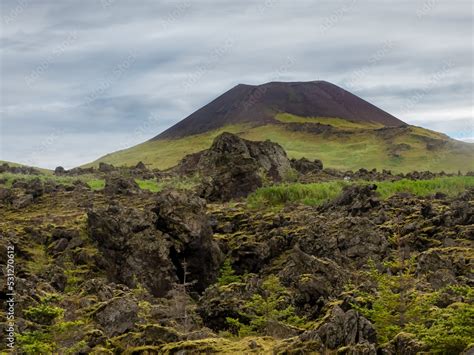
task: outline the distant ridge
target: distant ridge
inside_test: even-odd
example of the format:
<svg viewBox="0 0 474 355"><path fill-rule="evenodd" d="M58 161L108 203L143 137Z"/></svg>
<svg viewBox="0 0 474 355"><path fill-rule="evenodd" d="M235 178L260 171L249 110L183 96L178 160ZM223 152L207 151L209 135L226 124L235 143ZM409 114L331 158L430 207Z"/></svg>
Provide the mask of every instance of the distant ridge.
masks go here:
<svg viewBox="0 0 474 355"><path fill-rule="evenodd" d="M152 139L153 140L181 138L217 129L228 125L245 123L258 126L276 122L275 115L279 113L289 113L297 116L310 117L335 117L358 122L371 122L381 124L385 126L402 126L406 124L399 119L357 96L331 83L324 81L311 81L309 82L271 82L260 85L251 85L239 84L196 111L181 121Z"/></svg>

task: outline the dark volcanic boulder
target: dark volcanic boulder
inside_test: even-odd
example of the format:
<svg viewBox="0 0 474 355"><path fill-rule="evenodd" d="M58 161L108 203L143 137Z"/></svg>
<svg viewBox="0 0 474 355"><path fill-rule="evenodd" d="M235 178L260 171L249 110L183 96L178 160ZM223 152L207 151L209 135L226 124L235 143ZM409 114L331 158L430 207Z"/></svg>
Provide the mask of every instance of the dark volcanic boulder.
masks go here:
<svg viewBox="0 0 474 355"><path fill-rule="evenodd" d="M199 160L200 162L201 156L207 151L202 151L190 154L189 154L184 157L177 166L170 170L173 172L177 174L182 176L183 175L187 176L188 175L192 175L196 173L198 168Z"/></svg>
<svg viewBox="0 0 474 355"><path fill-rule="evenodd" d="M11 189L7 188L0 188L0 203L7 204L8 204L12 203L15 197Z"/></svg>
<svg viewBox="0 0 474 355"><path fill-rule="evenodd" d="M34 197L32 198L37 198L43 195L44 191L44 189L43 184L39 178L35 178L35 179L28 181L25 187L25 192L26 194L30 194Z"/></svg>
<svg viewBox="0 0 474 355"><path fill-rule="evenodd" d="M195 287L196 291L201 292L209 285L214 282L217 277L220 265L222 261L222 254L217 244L212 238L212 230L210 226L209 220L205 212L205 201L188 191L166 190L158 195L157 205L153 211L156 213L156 227L161 231L169 235L172 245L170 251L170 255L177 269L179 279L183 279L183 262L187 265L188 280L196 282Z"/></svg>
<svg viewBox="0 0 474 355"><path fill-rule="evenodd" d="M138 162L134 168L136 170L144 171L148 170L145 164L141 161L139 163Z"/></svg>
<svg viewBox="0 0 474 355"><path fill-rule="evenodd" d="M107 177L106 180L104 191L107 194L111 194L132 195L137 194L141 192L140 188L133 178L126 178L117 174L112 175Z"/></svg>
<svg viewBox="0 0 474 355"><path fill-rule="evenodd" d="M54 171L54 175L59 176L65 175L67 173L65 169L63 168L65 167L59 166L57 167L56 167Z"/></svg>
<svg viewBox="0 0 474 355"><path fill-rule="evenodd" d="M300 336L302 341L319 339L328 349L336 349L345 346L361 343L376 344L376 331L370 322L356 311L351 309L345 312L337 305L332 308L329 316L323 324L318 329L309 331ZM375 355L375 346L373 352Z"/></svg>
<svg viewBox="0 0 474 355"><path fill-rule="evenodd" d="M304 354L308 353L327 354L357 354L376 355L376 332L372 324L364 317L354 310L350 309L346 312L336 304L328 313L321 324L316 329L307 331L295 338L279 346L279 353L291 353Z"/></svg>
<svg viewBox="0 0 474 355"><path fill-rule="evenodd" d="M380 202L375 194L377 187L374 183L369 185L353 185L345 187L342 192L337 198L323 206L323 209L337 209L342 207L344 209L353 216L362 214L370 210L375 207L380 205Z"/></svg>
<svg viewBox="0 0 474 355"><path fill-rule="evenodd" d="M116 170L114 166L113 165L102 162L100 162L99 165L98 169L100 172L107 173L111 172L115 170Z"/></svg>
<svg viewBox="0 0 474 355"><path fill-rule="evenodd" d="M279 276L283 283L292 287L299 291L298 292L294 302L299 306L305 308L314 307L314 313L318 313L318 307L324 305L324 302L330 298L338 295L347 280L347 276L342 268L333 261L325 258L319 258L306 254L297 247L295 247L289 257L282 270L280 271Z"/></svg>
<svg viewBox="0 0 474 355"><path fill-rule="evenodd" d="M424 351L428 350L425 344L416 339L414 336L408 333L402 333L397 334L389 343L383 345L379 353L389 355L394 354L415 355L423 352Z"/></svg>
<svg viewBox="0 0 474 355"><path fill-rule="evenodd" d="M114 298L102 306L94 313L93 318L95 321L101 325L106 335L110 336L114 336L122 334L134 328L138 318L138 302L130 297L117 297L119 298Z"/></svg>
<svg viewBox="0 0 474 355"><path fill-rule="evenodd" d="M388 251L389 243L386 236L378 230L377 226L373 221L366 217L358 217L346 216L334 213L328 217L320 217L313 220L305 233L298 241L300 249L319 258L328 258L335 261L340 265L347 266L351 264L355 264L359 267L365 265L369 258L375 261L379 261L385 257Z"/></svg>
<svg viewBox="0 0 474 355"><path fill-rule="evenodd" d="M147 288L151 293L157 296L163 296L171 289L172 283L177 281L175 267L170 259L169 252L171 245L164 234L155 228L153 214L144 212L131 208L124 208L119 205L111 205L108 209L92 210L88 212L88 227L91 238L97 242L98 248L104 256L103 263L108 277L111 281L121 283L133 288L140 284Z"/></svg>
<svg viewBox="0 0 474 355"><path fill-rule="evenodd" d="M140 284L149 290L153 295L162 297L170 290L173 284L183 280L186 265L187 281L192 282L195 291L201 292L216 279L222 259L222 253L212 238L212 232L204 209L205 205L202 199L187 192L168 190L158 195L157 206L151 211L143 211L133 208L125 208L117 204L112 204L107 209L89 210L88 215L88 224L89 234L105 257L103 266L110 281L121 283L133 288Z"/></svg>
<svg viewBox="0 0 474 355"><path fill-rule="evenodd" d="M29 194L25 194L27 195L22 195L16 198L12 201L12 204L15 209L21 209L27 207L32 204L34 200L33 195Z"/></svg>
<svg viewBox="0 0 474 355"><path fill-rule="evenodd" d="M434 289L440 289L444 287L458 283L471 285L474 284L474 257L470 248L460 247L453 247L451 248L433 248L420 254L417 259L417 267L416 272L420 275L425 275L427 281L431 284Z"/></svg>
<svg viewBox="0 0 474 355"><path fill-rule="evenodd" d="M297 171L302 174L305 174L317 172L321 171L323 168L323 164L321 160L317 160L311 161L305 158L300 158L302 159L291 159L291 167Z"/></svg>
<svg viewBox="0 0 474 355"><path fill-rule="evenodd" d="M226 200L245 196L262 186L265 178L275 182L284 180L292 169L286 153L280 145L269 141L261 142L252 142L229 133L224 133L216 137L211 147L200 155L195 170L208 179L203 183L202 196L211 201ZM199 157L195 155L191 158L186 158L182 161L187 167L183 170L190 171L190 164Z"/></svg>

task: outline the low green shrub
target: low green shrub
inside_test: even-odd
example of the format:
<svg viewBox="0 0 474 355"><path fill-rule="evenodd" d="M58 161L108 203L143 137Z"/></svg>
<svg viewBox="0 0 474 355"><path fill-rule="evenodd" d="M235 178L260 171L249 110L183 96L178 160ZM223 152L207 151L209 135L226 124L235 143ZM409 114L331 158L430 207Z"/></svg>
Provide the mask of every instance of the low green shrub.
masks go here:
<svg viewBox="0 0 474 355"><path fill-rule="evenodd" d="M24 312L25 316L30 320L37 323L45 325L51 325L55 319L63 315L65 310L59 307L43 304L39 304L38 306L34 306L27 308Z"/></svg>
<svg viewBox="0 0 474 355"><path fill-rule="evenodd" d="M474 290L468 286L449 286L443 289L431 292L421 291L415 282L414 267L415 263L411 261L407 267L394 274L383 273L377 270L372 262L367 278L376 284L376 291L373 295L362 291L357 294L358 303L352 306L373 322L376 329L379 342L384 343L390 341L400 332L412 333L416 339L420 340L428 346L431 352L445 354L459 354L474 342ZM446 292L465 302L456 302L444 307L439 306L439 301Z"/></svg>
<svg viewBox="0 0 474 355"><path fill-rule="evenodd" d="M290 302L290 295L287 290L280 282L279 278L274 275L270 275L263 283L261 293L255 293L243 306L241 313L241 319L228 317L226 320L229 326L231 332L242 337L255 334L264 334L267 326L270 321L279 322L291 326L297 326L302 327L305 323L305 319L296 315L294 306ZM247 323L243 319L249 320Z"/></svg>
<svg viewBox="0 0 474 355"><path fill-rule="evenodd" d="M227 258L224 262L221 268L219 277L217 281L217 282L219 286L223 286L236 282L240 282L242 281L242 277L238 275L235 274L235 272L232 267L231 262L229 258Z"/></svg>

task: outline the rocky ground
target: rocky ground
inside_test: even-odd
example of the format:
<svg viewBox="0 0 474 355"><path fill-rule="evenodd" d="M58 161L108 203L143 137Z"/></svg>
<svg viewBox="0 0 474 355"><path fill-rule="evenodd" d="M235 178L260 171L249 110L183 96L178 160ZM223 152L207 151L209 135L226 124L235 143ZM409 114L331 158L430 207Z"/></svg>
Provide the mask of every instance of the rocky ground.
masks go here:
<svg viewBox="0 0 474 355"><path fill-rule="evenodd" d="M109 172L104 190L93 191L84 183L65 186L39 180L17 181L10 187L0 188L0 263L5 266L8 245L15 247L17 353L38 354L63 353L79 354L270 353L293 354L318 353L365 354L468 353L474 342L473 270L474 210L474 189L451 197L440 193L422 197L400 192L383 201L377 194L377 183L347 186L339 197L316 207L299 204L252 209L245 203L245 196L259 187L288 179L315 180L314 176L349 177L348 173L323 171L321 162L289 161L281 147L269 142L255 143L224 134L209 150L185 159L182 164L166 174L201 174L202 182L189 190L168 188L157 193L142 190L120 172ZM388 172L376 173L361 170L358 174L398 177ZM1 282L0 295L7 295L6 284ZM0 335L0 348L6 343L4 331ZM3 312L0 319L4 330L7 320ZM57 175L68 173L57 169Z"/></svg>

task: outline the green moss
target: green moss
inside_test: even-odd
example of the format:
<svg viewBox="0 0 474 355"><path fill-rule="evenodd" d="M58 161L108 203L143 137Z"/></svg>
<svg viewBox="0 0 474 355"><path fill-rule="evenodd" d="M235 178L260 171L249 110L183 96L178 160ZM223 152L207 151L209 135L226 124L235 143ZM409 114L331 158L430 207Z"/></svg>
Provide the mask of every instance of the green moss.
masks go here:
<svg viewBox="0 0 474 355"><path fill-rule="evenodd" d="M468 189L474 187L474 177L470 176L455 176L451 177L444 177L427 180L407 180L405 179L393 182L377 182L377 191L381 196L382 198L386 198L400 192L409 193L419 196L425 196L435 194L436 192L440 192L452 196L467 190Z"/></svg>
<svg viewBox="0 0 474 355"><path fill-rule="evenodd" d="M26 261L26 269L30 272L34 274L39 274L45 271L50 265L53 259L47 253L43 245L37 245L35 246L31 246L25 249L31 255L30 259Z"/></svg>
<svg viewBox="0 0 474 355"><path fill-rule="evenodd" d="M188 340L166 344L162 346L144 346L128 349L123 353L128 355L135 354L173 354L186 352L199 354L208 353L231 354L246 354L251 353L272 354L274 349L282 342L269 337L246 337L239 339L211 338L196 340Z"/></svg>

